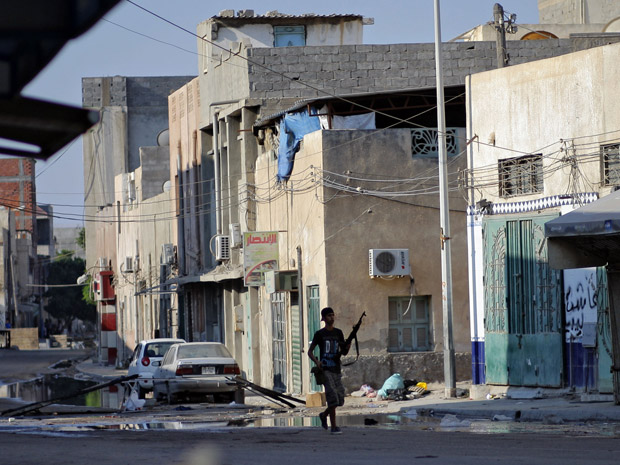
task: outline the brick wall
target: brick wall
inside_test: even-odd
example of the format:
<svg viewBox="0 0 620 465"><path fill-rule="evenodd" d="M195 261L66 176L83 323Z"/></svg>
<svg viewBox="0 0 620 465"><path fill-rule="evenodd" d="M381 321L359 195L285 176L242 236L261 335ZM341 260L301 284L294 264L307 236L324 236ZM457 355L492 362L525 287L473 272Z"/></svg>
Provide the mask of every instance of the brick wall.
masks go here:
<svg viewBox="0 0 620 465"><path fill-rule="evenodd" d="M249 65L250 95L255 98L303 98L326 95L306 86L299 81L337 95L435 86L434 43L413 44L327 46L247 49L250 60L287 76L270 72L261 66ZM464 85L466 75L497 68L495 42L457 42L443 44L444 85ZM507 47L511 65L557 56L610 43L620 42L620 36L529 41L509 41Z"/></svg>
<svg viewBox="0 0 620 465"><path fill-rule="evenodd" d="M36 199L34 185L34 181L35 163L33 159L23 158L9 158L5 159L0 159L0 205L14 209L17 229L24 229L34 234L34 224L36 204ZM23 209L17 210L23 206Z"/></svg>

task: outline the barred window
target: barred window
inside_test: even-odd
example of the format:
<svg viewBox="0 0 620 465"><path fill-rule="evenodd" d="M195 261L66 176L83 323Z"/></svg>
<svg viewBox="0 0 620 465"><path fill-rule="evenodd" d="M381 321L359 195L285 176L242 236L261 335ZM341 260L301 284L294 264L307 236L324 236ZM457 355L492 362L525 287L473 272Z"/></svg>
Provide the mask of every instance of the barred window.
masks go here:
<svg viewBox="0 0 620 465"><path fill-rule="evenodd" d="M536 154L515 158L500 160L498 164L499 172L499 189L501 197L509 197L534 193L539 193L543 192L543 173L542 154Z"/></svg>
<svg viewBox="0 0 620 465"><path fill-rule="evenodd" d="M609 145L601 146L601 151L603 170L603 179L604 185L616 185L620 184L620 144Z"/></svg>

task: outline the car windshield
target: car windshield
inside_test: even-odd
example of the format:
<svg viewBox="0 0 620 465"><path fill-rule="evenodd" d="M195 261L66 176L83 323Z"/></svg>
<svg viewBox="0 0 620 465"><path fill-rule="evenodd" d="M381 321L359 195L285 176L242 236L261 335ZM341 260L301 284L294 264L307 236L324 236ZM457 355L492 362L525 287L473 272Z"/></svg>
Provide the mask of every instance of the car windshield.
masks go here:
<svg viewBox="0 0 620 465"><path fill-rule="evenodd" d="M154 343L148 343L145 348L145 352L144 352L147 357L163 357L167 351L174 342L156 342Z"/></svg>
<svg viewBox="0 0 620 465"><path fill-rule="evenodd" d="M224 345L218 344L202 344L198 345L180 345L178 351L178 359L189 358L197 358L220 357L232 357Z"/></svg>

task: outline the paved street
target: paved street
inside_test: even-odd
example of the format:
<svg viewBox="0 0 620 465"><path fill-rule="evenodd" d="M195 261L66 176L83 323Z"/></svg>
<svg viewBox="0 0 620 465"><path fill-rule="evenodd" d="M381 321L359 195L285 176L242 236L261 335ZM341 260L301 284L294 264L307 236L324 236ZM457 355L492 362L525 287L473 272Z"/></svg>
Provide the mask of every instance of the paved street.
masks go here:
<svg viewBox="0 0 620 465"><path fill-rule="evenodd" d="M386 412L397 413L401 403L395 402L372 408L348 399L342 420L344 434L334 437L311 422L318 409L279 410L254 397L250 400L255 404L251 409L231 408L225 405L195 404L181 407L161 405L139 412L88 414L32 415L13 418L0 418L0 439L4 461L13 464L118 464L129 463L208 465L293 463L300 465L328 462L363 464L457 464L507 463L514 464L616 464L620 448L620 434L607 423L582 422L574 425L552 425L539 422L486 422L492 429L440 427L440 418L388 427L384 425L362 426L372 411L387 416ZM0 353L0 361L11 360L12 377L21 378L20 371L30 375L58 360L85 355L74 351L8 351ZM304 426L274 427L269 425L293 424L292 418L303 419ZM455 412L468 400L451 403Z"/></svg>
<svg viewBox="0 0 620 465"><path fill-rule="evenodd" d="M511 464L572 465L617 463L617 458L620 453L620 440L616 438L575 437L539 434L533 435L483 435L422 431L381 430L357 428L346 428L342 436L333 436L319 428L254 428L223 431L189 431L185 432L165 431L112 431L29 434L0 434L4 461L13 465L40 463L61 465L95 463L102 465L142 463L152 465L166 464L211 465L276 464L314 465L320 463L408 465L413 463L475 465L496 463ZM219 460L210 456L217 451Z"/></svg>

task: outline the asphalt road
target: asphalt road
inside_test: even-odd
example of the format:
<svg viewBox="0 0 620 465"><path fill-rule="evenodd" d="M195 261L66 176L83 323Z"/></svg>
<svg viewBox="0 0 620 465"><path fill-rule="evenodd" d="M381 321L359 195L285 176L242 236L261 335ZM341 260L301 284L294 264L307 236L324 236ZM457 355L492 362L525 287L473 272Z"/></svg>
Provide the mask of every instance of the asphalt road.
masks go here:
<svg viewBox="0 0 620 465"><path fill-rule="evenodd" d="M498 435L482 435L425 431L378 430L366 428L347 428L341 436L333 436L319 428L243 428L216 432L202 431L111 431L24 434L0 433L3 462L14 465L43 463L47 465L87 464L110 465L143 463L148 465L171 464L204 465L284 464L307 465L330 463L367 465L436 464L477 465L499 463L505 464L550 465L616 464L620 453L620 439L561 436L540 434Z"/></svg>
<svg viewBox="0 0 620 465"><path fill-rule="evenodd" d="M50 366L60 361L69 359L74 360L86 359L92 351L86 350L61 349L39 350L32 350L24 351L8 349L0 349L0 382L7 384L12 382L21 381L32 379L41 374L54 372Z"/></svg>
<svg viewBox="0 0 620 465"><path fill-rule="evenodd" d="M189 411L179 411L161 406L150 412L103 413L96 415L50 415L0 420L0 448L3 463L60 465L81 464L113 465L141 463L151 465L167 464L204 465L282 464L315 465L323 463L389 465L420 463L435 464L483 465L497 463L505 464L578 465L616 464L620 455L620 436L614 431L606 435L582 429L563 428L552 433L551 427L541 430L533 425L519 424L529 432L507 433L502 430L489 434L444 430L438 431L437 424L395 429L373 426L343 426L343 434L335 437L317 426L297 427L237 427L209 426L209 422L226 421L226 408L214 406L200 407L196 405ZM50 371L49 366L62 359L88 356L86 352L52 350L48 351L0 351L0 379L29 379L38 373ZM161 422L174 423L178 416L182 416L185 429L140 429ZM242 417L250 413L244 411L236 413Z"/></svg>

